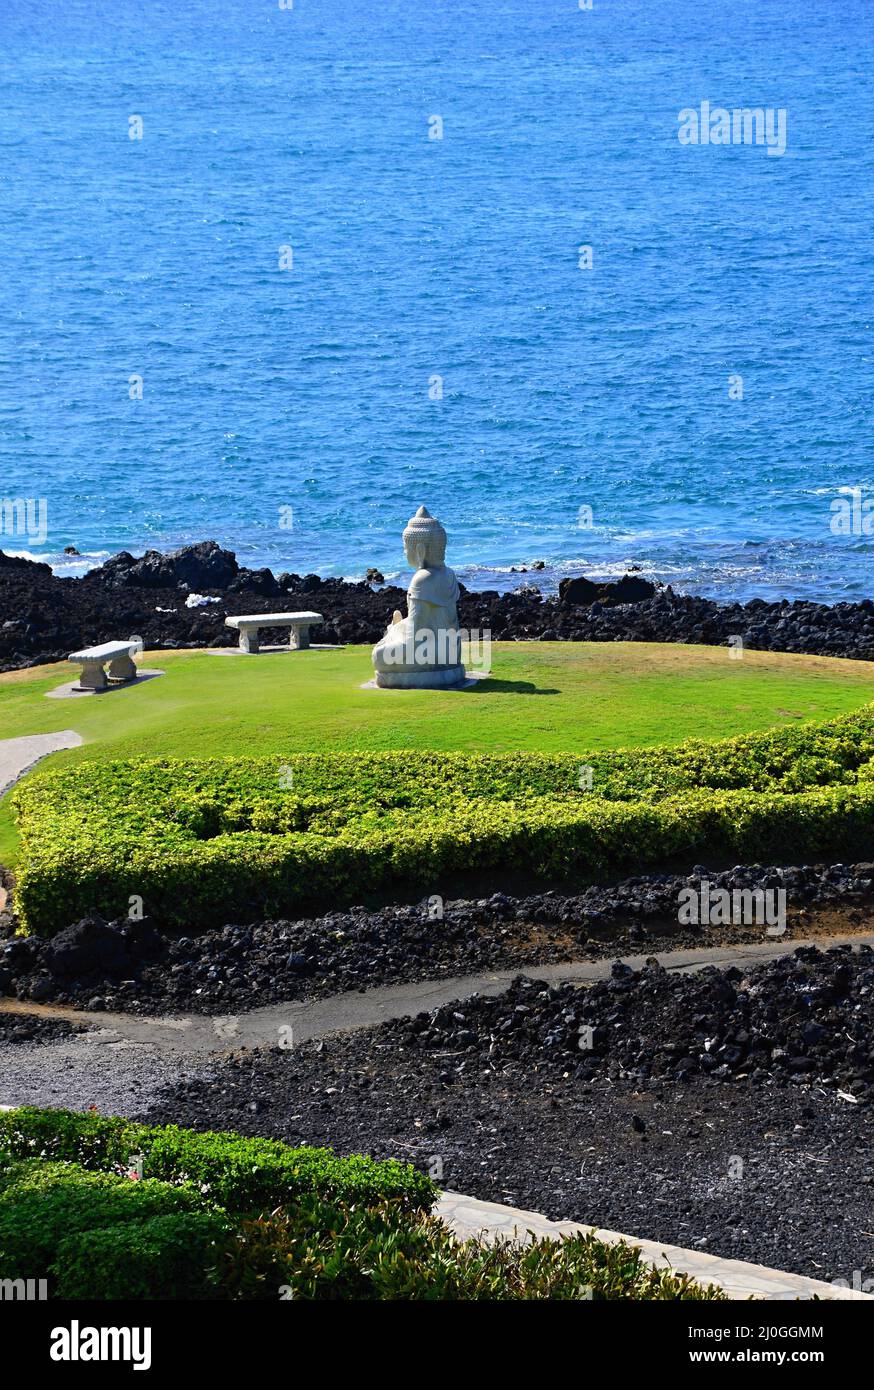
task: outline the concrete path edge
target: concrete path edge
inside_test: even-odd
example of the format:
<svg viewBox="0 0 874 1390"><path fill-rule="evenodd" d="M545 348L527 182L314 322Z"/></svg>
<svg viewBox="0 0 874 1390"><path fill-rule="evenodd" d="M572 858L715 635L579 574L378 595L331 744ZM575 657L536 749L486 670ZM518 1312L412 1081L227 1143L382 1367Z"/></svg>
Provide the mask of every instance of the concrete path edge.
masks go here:
<svg viewBox="0 0 874 1390"><path fill-rule="evenodd" d="M0 741L0 796L4 795L15 783L45 757L53 752L82 745L82 736L70 728L59 732L24 736Z"/></svg>
<svg viewBox="0 0 874 1390"><path fill-rule="evenodd" d="M733 1301L750 1299L782 1301L819 1299L874 1301L874 1296L825 1282L747 1262L723 1258L701 1251L688 1249L571 1222L554 1222L540 1214L478 1199L445 1189L434 1211L459 1238L477 1238L487 1241L502 1237L518 1240L546 1237L552 1239L591 1232L606 1244L626 1243L640 1248L646 1262L659 1269L669 1269L687 1275L702 1285L717 1284Z"/></svg>

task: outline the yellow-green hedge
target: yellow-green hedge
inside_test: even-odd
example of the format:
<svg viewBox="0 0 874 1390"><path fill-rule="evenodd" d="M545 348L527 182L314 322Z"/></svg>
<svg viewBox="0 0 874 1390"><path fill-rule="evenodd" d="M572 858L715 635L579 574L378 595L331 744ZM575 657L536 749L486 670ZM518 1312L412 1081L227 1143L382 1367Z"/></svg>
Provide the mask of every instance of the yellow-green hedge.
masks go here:
<svg viewBox="0 0 874 1390"><path fill-rule="evenodd" d="M511 868L545 878L589 879L616 870L644 869L674 856L727 855L742 860L840 854L869 855L874 843L874 706L844 718L709 744L696 739L677 748L622 751L593 756L512 754L497 756L425 753L298 755L284 760L247 758L115 761L35 775L13 794L23 845L16 904L27 928L47 935L92 910L111 917L126 914L131 895L142 897L148 915L165 925L215 925L335 906L392 890L429 892L463 872ZM580 770L591 766L591 791Z"/></svg>

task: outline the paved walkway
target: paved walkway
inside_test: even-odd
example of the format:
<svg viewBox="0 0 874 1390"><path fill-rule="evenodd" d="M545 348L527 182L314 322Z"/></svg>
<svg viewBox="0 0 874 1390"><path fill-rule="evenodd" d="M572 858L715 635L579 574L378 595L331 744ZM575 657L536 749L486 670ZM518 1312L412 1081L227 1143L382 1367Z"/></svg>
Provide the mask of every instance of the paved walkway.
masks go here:
<svg viewBox="0 0 874 1390"><path fill-rule="evenodd" d="M19 779L42 759L52 752L81 745L83 738L72 729L59 732L0 740L0 796L10 789Z"/></svg>
<svg viewBox="0 0 874 1390"><path fill-rule="evenodd" d="M478 1236L489 1241L501 1236L519 1239L581 1234L594 1230L595 1235L609 1245L624 1241L640 1248L646 1261L658 1268L669 1268L687 1274L702 1284L717 1284L733 1299L808 1300L813 1298L874 1301L874 1296L755 1264L720 1257L700 1251L690 1250L569 1222L552 1222L543 1215L481 1200L444 1190L436 1209L437 1214L462 1238Z"/></svg>
<svg viewBox="0 0 874 1390"><path fill-rule="evenodd" d="M49 1005L39 1005L0 998L0 1011L20 1011L92 1023L114 1040L150 1044L170 1053L207 1054L237 1049L275 1045L290 1026L296 1044L333 1034L372 1027L386 1021L428 1011L477 993L491 997L503 991L520 973L546 983L590 983L609 977L613 959L544 965L407 984L374 987L361 993L353 991L309 1001L292 1001L216 1018L199 1015L150 1017L108 1012L92 1013ZM709 965L751 967L806 945L834 946L845 943L874 945L873 934L854 934L815 941L808 939L660 952L656 959L668 970L692 971ZM654 953L620 957L627 964L639 970Z"/></svg>

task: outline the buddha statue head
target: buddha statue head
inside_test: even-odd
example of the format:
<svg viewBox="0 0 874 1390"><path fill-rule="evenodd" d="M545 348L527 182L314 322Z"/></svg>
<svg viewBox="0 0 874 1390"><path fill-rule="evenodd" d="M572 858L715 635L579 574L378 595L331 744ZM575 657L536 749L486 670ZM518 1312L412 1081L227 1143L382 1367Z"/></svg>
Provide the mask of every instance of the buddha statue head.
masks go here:
<svg viewBox="0 0 874 1390"><path fill-rule="evenodd" d="M409 522L403 533L403 539L406 558L411 567L416 570L442 565L445 559L447 536L442 524L428 512L424 506L420 506L416 514Z"/></svg>

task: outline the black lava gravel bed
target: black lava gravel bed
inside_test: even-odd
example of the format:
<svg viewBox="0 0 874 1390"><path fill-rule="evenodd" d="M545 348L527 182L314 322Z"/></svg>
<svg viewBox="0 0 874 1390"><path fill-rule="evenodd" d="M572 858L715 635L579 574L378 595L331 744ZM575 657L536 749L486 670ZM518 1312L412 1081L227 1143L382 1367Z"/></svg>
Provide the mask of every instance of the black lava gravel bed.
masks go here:
<svg viewBox="0 0 874 1390"><path fill-rule="evenodd" d="M87 1025L50 1017L16 1012L7 1013L0 1010L0 1044L46 1043L90 1031Z"/></svg>
<svg viewBox="0 0 874 1390"><path fill-rule="evenodd" d="M165 555L153 550L137 560L123 551L80 579L54 577L49 566L0 554L0 615L10 615L0 622L0 672L64 659L71 650L115 636L140 635L149 649L224 646L234 642L223 622L226 614L276 611L276 607L318 610L325 616L324 626L312 630L316 643L374 643L382 637L394 611L406 602L402 588L307 575L246 569L214 541L205 541ZM616 582L596 584L584 578L563 580L559 594L544 594L530 582L511 592L461 590L459 624L467 630L490 630L493 640L556 640L673 642L722 645L739 636L749 648L874 660L874 601L825 605L802 600L721 604L709 599L675 593L671 587L659 588L638 576L628 575ZM187 597L193 592L216 601L201 607L187 608ZM287 641L287 633L264 633L264 640Z"/></svg>
<svg viewBox="0 0 874 1390"><path fill-rule="evenodd" d="M405 1050L441 1052L495 1067L522 1066L529 1073L569 1074L583 1083L603 1073L614 1079L683 1081L695 1075L748 1080L751 1085L807 1079L822 1086L844 1086L857 1102L874 1100L874 950L841 946L825 951L809 946L749 971L709 966L690 974L664 970L655 957L639 972L615 961L611 978L584 989L568 984L552 987L520 977L507 992L495 998L474 996L463 1005L451 1004L415 1018L387 1023L384 1034Z"/></svg>
<svg viewBox="0 0 874 1390"><path fill-rule="evenodd" d="M167 1087L147 1113L148 1120L218 1128L411 1160L457 1191L631 1234L851 1284L874 1278L871 1025L874 952L800 951L739 978L733 970L670 976L655 965L634 975L619 970L610 982L584 991L519 980L499 998L470 998L422 1016L291 1048L238 1053L226 1059L209 1079L181 1080ZM595 1026L595 1050L579 1049L580 1028Z"/></svg>
<svg viewBox="0 0 874 1390"><path fill-rule="evenodd" d="M79 1007L148 1012L223 1012L389 984L442 978L490 969L523 969L532 965L645 953L649 949L694 947L766 940L766 925L715 927L680 926L677 921L679 892L706 879L713 889L784 888L788 894L787 938L834 930L854 931L874 922L874 864L788 867L739 866L719 873L698 865L690 875L665 874L629 878L611 887L590 887L575 896L551 891L520 898L497 893L486 899L446 901L443 920L432 920L427 902L368 911L361 907L315 919L235 925L188 936L164 936L147 921L105 922L97 916L72 925L51 939L13 937L14 919L7 918L5 944L0 939L0 993L37 1002L71 1003Z"/></svg>

